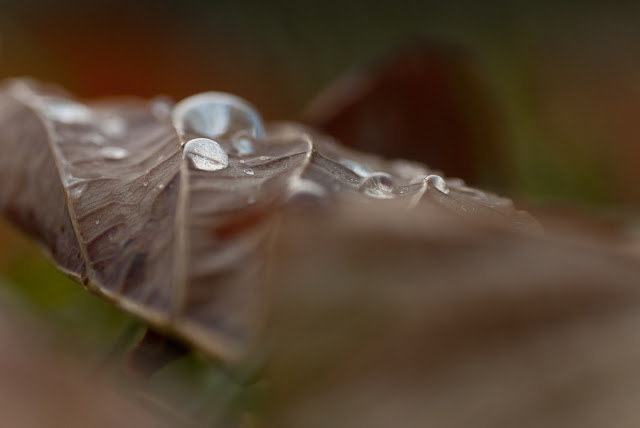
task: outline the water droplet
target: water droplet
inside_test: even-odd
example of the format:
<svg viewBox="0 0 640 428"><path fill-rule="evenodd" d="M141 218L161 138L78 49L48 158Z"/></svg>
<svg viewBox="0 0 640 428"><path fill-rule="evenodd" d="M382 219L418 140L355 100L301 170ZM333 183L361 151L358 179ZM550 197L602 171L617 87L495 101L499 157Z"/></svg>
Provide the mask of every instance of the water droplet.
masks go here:
<svg viewBox="0 0 640 428"><path fill-rule="evenodd" d="M195 168L205 171L214 171L226 168L228 165L228 155L218 143L208 138L196 138L189 141L184 145L183 152L183 158L188 159Z"/></svg>
<svg viewBox="0 0 640 428"><path fill-rule="evenodd" d="M101 222L100 221L99 219L95 221L96 226L97 225Z"/></svg>
<svg viewBox="0 0 640 428"><path fill-rule="evenodd" d="M256 198L253 196L249 196L247 200L247 203L250 204L254 204L256 202Z"/></svg>
<svg viewBox="0 0 640 428"><path fill-rule="evenodd" d="M394 197L395 184L392 176L386 173L381 172L377 172L372 174L364 180L360 186L364 193L370 196L383 199L388 199Z"/></svg>
<svg viewBox="0 0 640 428"><path fill-rule="evenodd" d="M100 125L100 128L104 134L110 137L121 137L126 131L126 122L122 118L118 117L110 117L105 119L104 119Z"/></svg>
<svg viewBox="0 0 640 428"><path fill-rule="evenodd" d="M157 187L159 190L163 190L165 186L165 185L161 183L160 184L159 183Z"/></svg>
<svg viewBox="0 0 640 428"><path fill-rule="evenodd" d="M448 186L445 180L439 175L431 174L424 179L427 184L427 191L431 187L435 188L439 191L443 193L448 194L449 190Z"/></svg>
<svg viewBox="0 0 640 428"><path fill-rule="evenodd" d="M176 105L172 114L174 125L179 133L183 135L188 132L202 136L216 139L234 134L241 130L247 132L250 136L260 138L264 137L264 129L262 120L256 109L243 99L229 94L216 92L207 92L187 98Z"/></svg>
<svg viewBox="0 0 640 428"><path fill-rule="evenodd" d="M165 120L170 117L173 106L173 102L170 97L164 96L160 96L153 98L150 102L150 106L151 112L157 119L161 120Z"/></svg>
<svg viewBox="0 0 640 428"><path fill-rule="evenodd" d="M55 121L67 124L87 123L91 121L93 116L92 111L86 106L80 103L74 101L56 98L57 97L44 97L42 100L44 111L47 117Z"/></svg>
<svg viewBox="0 0 640 428"><path fill-rule="evenodd" d="M236 155L239 156L245 156L250 155L254 153L253 144L249 138L245 136L241 136L233 139L232 146Z"/></svg>
<svg viewBox="0 0 640 428"><path fill-rule="evenodd" d="M146 181L145 181L142 183L143 187L148 187L149 183Z"/></svg>
<svg viewBox="0 0 640 428"><path fill-rule="evenodd" d="M350 160L344 159L339 161L342 165L349 169L359 176L365 178L373 174L373 171L369 168L357 162Z"/></svg>
<svg viewBox="0 0 640 428"><path fill-rule="evenodd" d="M264 156L259 156L259 160L264 161L270 160L273 158L270 156L266 156L262 155Z"/></svg>
<svg viewBox="0 0 640 428"><path fill-rule="evenodd" d="M129 156L129 152L125 149L120 147L112 146L108 146L102 148L97 151L100 156L110 160L120 160L125 158Z"/></svg>
<svg viewBox="0 0 640 428"><path fill-rule="evenodd" d="M249 168L245 169L244 168L244 173L248 174L249 175L254 175L255 173L253 169Z"/></svg>

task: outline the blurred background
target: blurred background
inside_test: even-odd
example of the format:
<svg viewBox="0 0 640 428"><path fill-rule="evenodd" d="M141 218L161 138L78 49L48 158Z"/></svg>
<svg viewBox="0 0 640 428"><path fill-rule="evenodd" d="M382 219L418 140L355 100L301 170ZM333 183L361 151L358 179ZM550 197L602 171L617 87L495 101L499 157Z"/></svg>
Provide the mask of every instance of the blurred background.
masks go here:
<svg viewBox="0 0 640 428"><path fill-rule="evenodd" d="M439 141L442 151L456 152L455 142L477 155L469 163L484 174L477 180L518 199L571 202L587 205L610 204L637 205L640 197L635 171L639 132L635 117L640 107L640 25L640 7L631 2L473 1L300 1L132 1L55 2L39 0L0 1L0 78L27 75L61 84L79 96L90 97L129 94L149 97L164 93L177 99L204 90L226 90L251 100L267 119L298 119L322 90L353 69L363 69L412 45L423 45L429 69L442 71L412 78L427 80L427 88L419 91L423 103L433 102L455 111L438 122L426 124L451 137L450 128L470 127L466 137ZM482 156L484 147L498 145L491 157ZM492 130L481 129L478 118L491 123ZM502 171L498 176L490 174L492 169Z"/></svg>
<svg viewBox="0 0 640 428"><path fill-rule="evenodd" d="M522 206L566 207L592 213L637 213L640 197L636 164L640 154L640 6L631 2L483 1L291 1L92 1L0 0L0 79L23 76L56 82L80 97L167 95L177 100L194 93L209 90L228 91L250 100L268 120L301 120L319 126L353 146L388 155L418 159L442 171L514 198ZM60 327L64 337L72 330L79 341L104 355L132 321L90 295L55 271L32 245L5 224L0 225L0 278L14 298ZM393 116L390 112L403 112L395 122L381 120L378 128L367 128L367 119ZM386 136L379 141L368 136Z"/></svg>

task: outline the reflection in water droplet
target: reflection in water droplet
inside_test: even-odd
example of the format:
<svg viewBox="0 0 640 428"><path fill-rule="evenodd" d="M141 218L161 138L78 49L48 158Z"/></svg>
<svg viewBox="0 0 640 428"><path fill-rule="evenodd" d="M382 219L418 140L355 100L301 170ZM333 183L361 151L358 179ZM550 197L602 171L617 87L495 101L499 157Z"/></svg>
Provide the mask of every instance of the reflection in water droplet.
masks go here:
<svg viewBox="0 0 640 428"><path fill-rule="evenodd" d="M100 125L100 128L104 134L110 137L121 137L125 133L126 129L126 122L122 118L118 117L111 117L104 119Z"/></svg>
<svg viewBox="0 0 640 428"><path fill-rule="evenodd" d="M254 175L255 173L252 168L248 168L244 170L244 174L245 173L249 175Z"/></svg>
<svg viewBox="0 0 640 428"><path fill-rule="evenodd" d="M195 168L205 171L214 171L226 168L228 165L228 155L218 143L208 138L196 138L189 141L184 145L183 152L183 158L188 159Z"/></svg>
<svg viewBox="0 0 640 428"><path fill-rule="evenodd" d="M246 131L250 136L260 138L264 137L264 130L262 120L256 109L243 99L226 93L208 92L189 97L177 104L173 110L173 117L174 125L179 133L183 135L187 132L210 138L221 138L240 131Z"/></svg>
<svg viewBox="0 0 640 428"><path fill-rule="evenodd" d="M108 146L102 148L97 151L100 156L110 160L120 160L125 158L129 156L129 152L125 149L120 147L112 146Z"/></svg>
<svg viewBox="0 0 640 428"><path fill-rule="evenodd" d="M343 159L338 162L344 166L352 171L360 177L365 178L373 174L373 171L369 168L357 162L351 160Z"/></svg>
<svg viewBox="0 0 640 428"><path fill-rule="evenodd" d="M254 153L253 144L249 138L245 136L234 137L232 144L234 151L237 156L245 156L250 155Z"/></svg>
<svg viewBox="0 0 640 428"><path fill-rule="evenodd" d="M370 196L383 199L388 199L394 197L395 184L392 176L386 173L377 172L372 174L364 180L360 186L364 193Z"/></svg>
<svg viewBox="0 0 640 428"><path fill-rule="evenodd" d="M443 193L448 194L449 190L448 186L446 182L442 177L438 175L433 174L429 175L424 179L427 184L427 191L431 187L435 188L439 191Z"/></svg>
<svg viewBox="0 0 640 428"><path fill-rule="evenodd" d="M92 121L92 112L89 108L82 104L74 101L46 97L42 99L44 111L47 117L55 121L67 124L71 124L86 123Z"/></svg>

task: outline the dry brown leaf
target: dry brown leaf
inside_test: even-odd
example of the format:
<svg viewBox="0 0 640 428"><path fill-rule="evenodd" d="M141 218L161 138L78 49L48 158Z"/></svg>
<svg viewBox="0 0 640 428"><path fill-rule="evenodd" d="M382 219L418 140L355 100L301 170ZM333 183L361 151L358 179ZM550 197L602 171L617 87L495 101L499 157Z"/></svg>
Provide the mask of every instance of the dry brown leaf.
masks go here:
<svg viewBox="0 0 640 428"><path fill-rule="evenodd" d="M424 165L403 161L391 161L345 149L327 137L295 124L275 124L264 127L259 115L247 102L227 94L207 93L194 96L174 106L162 100L119 99L82 103L58 88L27 80L12 80L0 87L0 186L0 208L4 215L40 242L57 266L89 289L143 319L162 332L179 337L214 358L233 359L246 353L265 313L264 275L270 243L280 228L288 228L278 220L285 207L311 206L318 212L331 212L334 206L351 203L372 210L392 204L397 215L425 204L478 221L488 221L522 229L538 227L527 214L514 210L511 201L467 186L460 179L445 179Z"/></svg>

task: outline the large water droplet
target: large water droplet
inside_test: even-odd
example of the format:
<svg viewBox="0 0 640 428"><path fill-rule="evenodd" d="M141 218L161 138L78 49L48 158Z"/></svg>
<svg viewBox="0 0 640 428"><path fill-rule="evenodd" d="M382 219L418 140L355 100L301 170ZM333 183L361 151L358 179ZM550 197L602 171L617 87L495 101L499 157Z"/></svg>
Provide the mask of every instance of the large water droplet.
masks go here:
<svg viewBox="0 0 640 428"><path fill-rule="evenodd" d="M128 150L120 147L112 146L108 146L102 148L97 151L100 156L110 160L120 160L126 158L129 154Z"/></svg>
<svg viewBox="0 0 640 428"><path fill-rule="evenodd" d="M433 174L429 175L424 179L427 184L427 191L431 187L435 188L439 191L443 193L448 194L449 190L448 186L446 182L442 177L438 175Z"/></svg>
<svg viewBox="0 0 640 428"><path fill-rule="evenodd" d="M77 102L51 97L52 98L46 97L42 99L44 111L47 117L55 121L67 124L71 124L86 123L91 121L93 116L91 110L83 104Z"/></svg>
<svg viewBox="0 0 640 428"><path fill-rule="evenodd" d="M183 152L183 157L189 160L194 167L200 170L209 171L214 171L226 168L229 162L227 153L224 150L217 142L207 138L196 138L189 141L184 145Z"/></svg>
<svg viewBox="0 0 640 428"><path fill-rule="evenodd" d="M228 137L240 131L248 132L250 136L260 138L264 137L264 129L262 120L256 109L243 99L226 93L208 92L187 98L176 105L172 114L174 125L179 133L183 135L187 132L205 137L220 139L222 137Z"/></svg>
<svg viewBox="0 0 640 428"><path fill-rule="evenodd" d="M254 175L255 173L253 169L249 168L245 169L244 168L244 173L248 175Z"/></svg>
<svg viewBox="0 0 640 428"><path fill-rule="evenodd" d="M387 173L377 172L368 176L362 183L360 187L364 193L370 196L383 199L394 198L394 191L396 187L393 177Z"/></svg>

